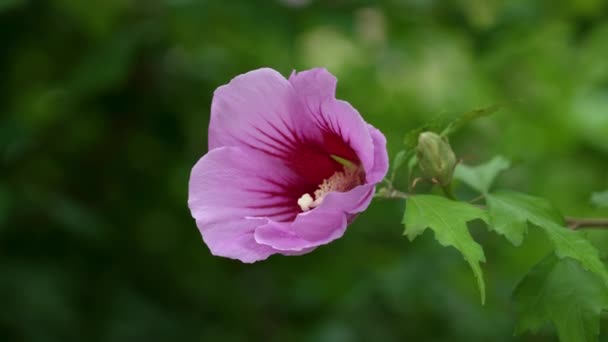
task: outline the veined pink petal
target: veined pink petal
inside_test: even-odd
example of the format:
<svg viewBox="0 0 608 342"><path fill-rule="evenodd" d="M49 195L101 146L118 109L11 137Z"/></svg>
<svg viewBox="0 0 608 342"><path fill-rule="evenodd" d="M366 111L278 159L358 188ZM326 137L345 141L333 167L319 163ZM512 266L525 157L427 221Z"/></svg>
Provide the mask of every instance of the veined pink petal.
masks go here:
<svg viewBox="0 0 608 342"><path fill-rule="evenodd" d="M228 84L217 89L214 95L209 132L209 150L223 146L236 146L247 147L284 160L285 164L302 176L307 184L307 192L313 192L322 181L341 169L341 165L331 158L332 153L350 159L357 159L355 152L334 132L322 131L306 109L303 99L289 81L272 69L260 69L236 77ZM335 87L335 80L331 87Z"/></svg>
<svg viewBox="0 0 608 342"><path fill-rule="evenodd" d="M269 247L256 244L253 238L253 233L256 227L266 223L269 219L279 222L293 220L299 211L297 200L291 192L299 193L298 188L300 181L299 177L283 165L281 161L258 151L239 147L222 147L211 151L201 158L192 170L189 187L189 206L204 239L214 255L224 256L250 262L263 259L277 251Z"/></svg>
<svg viewBox="0 0 608 342"><path fill-rule="evenodd" d="M288 251L297 251L307 248L323 245L341 237L344 233L347 225L354 217L358 213L365 209L369 205L374 193L374 185L366 184L357 187L347 192L334 192L327 195L319 207L311 211L298 214L293 222L270 222L257 228L255 232L255 240L260 243L271 246L277 250Z"/></svg>
<svg viewBox="0 0 608 342"><path fill-rule="evenodd" d="M369 129L373 144L374 157L373 158L374 161L373 166L366 174L366 178L367 182L372 183L377 183L381 181L386 175L389 167L389 163L388 156L386 150L386 139L384 135L377 129L371 125L367 124L368 128Z"/></svg>
<svg viewBox="0 0 608 342"><path fill-rule="evenodd" d="M315 122L318 128L325 132L332 132L354 151L354 155L349 151L343 149L338 146L332 146L332 141L327 141L327 134L325 140L332 153L341 157L352 160L356 158L363 166L367 173L372 169L374 161L372 138L368 126L356 109L346 102L335 99L336 78L323 68L319 68L297 73L293 73L289 80L295 88L295 92L301 97L306 109Z"/></svg>
<svg viewBox="0 0 608 342"><path fill-rule="evenodd" d="M342 236L346 228L348 222L344 214L340 214L333 211L324 211L315 209L315 210L305 213L299 215L298 219L292 223L269 222L265 225L259 226L254 233L255 241L263 245L267 245L279 251L299 251L310 248L315 248L321 245L326 244ZM314 230L318 236L311 241L297 234L296 231L301 231L309 228Z"/></svg>
<svg viewBox="0 0 608 342"><path fill-rule="evenodd" d="M309 70L296 73L295 70L290 76L289 81L293 86L298 96L303 99L303 103L310 113L321 113L321 105L325 100L335 99L335 92L337 83L337 79L324 68L316 68Z"/></svg>
<svg viewBox="0 0 608 342"><path fill-rule="evenodd" d="M374 148L372 139L367 124L356 110L348 102L332 99L324 102L321 106L321 112L315 115L318 125L325 131L329 131L334 133L338 136L352 149L355 154L354 156L350 155L348 151L341 151L336 148L332 153L341 157L352 160L356 158L363 167L366 173L370 172L374 164Z"/></svg>
<svg viewBox="0 0 608 342"><path fill-rule="evenodd" d="M271 255L279 252L268 245L260 244L254 240L254 232L257 227L267 222L267 220L261 219L242 219L227 220L214 223L210 223L205 221L196 221L204 241L209 247L212 254L216 256L220 256L240 260L246 263L250 263L266 259Z"/></svg>
<svg viewBox="0 0 608 342"><path fill-rule="evenodd" d="M260 150L269 154L281 156L290 152L294 145L304 139L309 140L319 139L320 134L308 117L302 113L300 100L291 84L279 73L271 69L263 68L236 77L228 84L220 87L215 91L212 103L209 131L209 150L224 146L244 146Z"/></svg>

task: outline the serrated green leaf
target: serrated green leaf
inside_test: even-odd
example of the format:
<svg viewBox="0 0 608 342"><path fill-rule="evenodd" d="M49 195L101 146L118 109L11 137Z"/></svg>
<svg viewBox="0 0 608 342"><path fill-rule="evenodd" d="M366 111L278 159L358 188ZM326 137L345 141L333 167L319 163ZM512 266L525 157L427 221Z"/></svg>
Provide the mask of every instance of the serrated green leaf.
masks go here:
<svg viewBox="0 0 608 342"><path fill-rule="evenodd" d="M489 190L494 181L500 172L504 171L510 167L510 161L501 156L496 156L489 161L483 164L476 166L468 166L460 163L456 168L454 174L454 178L461 180L472 188L485 195Z"/></svg>
<svg viewBox="0 0 608 342"><path fill-rule="evenodd" d="M596 206L601 208L606 207L608 207L608 190L605 190L607 191L593 193L591 199L592 204Z"/></svg>
<svg viewBox="0 0 608 342"><path fill-rule="evenodd" d="M516 329L516 333L521 333L527 330L536 331L546 322L551 321L556 329L561 342L570 342L598 341L600 316L603 309L608 309L608 290L597 275L584 270L578 262L570 258L558 259L554 256L549 256L531 270L517 286L513 294L519 319Z"/></svg>
<svg viewBox="0 0 608 342"><path fill-rule="evenodd" d="M454 201L436 195L418 195L410 197L407 201L403 222L405 226L405 234L411 242L428 228L434 232L436 240L443 246L451 246L455 248L461 253L472 269L477 281L481 297L482 304L485 303L485 287L480 262L486 262L482 247L473 239L468 230L467 222L479 219L488 222L487 213L483 210L467 203Z"/></svg>
<svg viewBox="0 0 608 342"><path fill-rule="evenodd" d="M527 214L515 207L509 201L503 201L501 197L488 194L486 197L486 203L488 204L489 210L490 223L489 228L494 231L504 236L514 245L517 246L521 245L522 241L527 229L528 223Z"/></svg>
<svg viewBox="0 0 608 342"><path fill-rule="evenodd" d="M596 274L608 285L608 272L601 261L597 250L580 232L565 228L563 218L559 213L549 202L544 199L514 192L501 191L487 195L491 229L503 234L515 245L519 244L523 238L528 222L542 229L547 235L552 243L556 255L560 258L570 257L580 262L585 269Z"/></svg>

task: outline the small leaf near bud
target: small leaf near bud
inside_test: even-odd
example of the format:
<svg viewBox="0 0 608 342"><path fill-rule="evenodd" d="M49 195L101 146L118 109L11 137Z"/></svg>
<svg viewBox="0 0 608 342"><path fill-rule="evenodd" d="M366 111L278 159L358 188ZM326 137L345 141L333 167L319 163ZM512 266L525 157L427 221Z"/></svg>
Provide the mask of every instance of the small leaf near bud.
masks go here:
<svg viewBox="0 0 608 342"><path fill-rule="evenodd" d="M422 132L418 138L418 144L416 148L418 163L425 178L431 179L442 186L446 186L451 183L454 170L457 163L456 157L447 139L433 132Z"/></svg>

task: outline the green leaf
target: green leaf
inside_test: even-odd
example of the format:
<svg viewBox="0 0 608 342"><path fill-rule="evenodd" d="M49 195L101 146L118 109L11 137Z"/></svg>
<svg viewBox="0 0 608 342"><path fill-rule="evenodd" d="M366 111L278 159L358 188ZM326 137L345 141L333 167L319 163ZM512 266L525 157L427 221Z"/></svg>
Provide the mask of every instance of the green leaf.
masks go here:
<svg viewBox="0 0 608 342"><path fill-rule="evenodd" d="M409 159L408 164L408 174L411 176L414 170L418 163L417 157L418 156L414 155Z"/></svg>
<svg viewBox="0 0 608 342"><path fill-rule="evenodd" d="M563 218L559 213L549 202L543 199L515 192L502 191L487 195L491 228L506 237L515 245L519 245L524 235L528 222L542 229L551 241L556 255L560 258L570 257L580 262L585 269L596 274L608 285L608 272L601 261L597 250L580 232L569 229L565 227Z"/></svg>
<svg viewBox="0 0 608 342"><path fill-rule="evenodd" d="M554 256L549 256L533 268L517 286L513 294L519 319L515 332L519 334L527 330L536 331L547 321L551 321L556 328L561 342L598 341L600 317L602 310L608 309L608 291L600 279L595 274L585 271L578 262L570 258L558 259Z"/></svg>
<svg viewBox="0 0 608 342"><path fill-rule="evenodd" d="M596 206L601 208L604 207L608 207L608 190L601 192L593 193L591 199L592 204Z"/></svg>
<svg viewBox="0 0 608 342"><path fill-rule="evenodd" d="M417 145L419 134L426 131L432 131L446 137L455 132L463 126L479 118L490 115L501 109L503 106L496 105L484 108L473 110L460 115L455 118L452 115L448 116L444 114L436 116L428 122L421 126L408 132L404 139L404 144L407 151L413 151Z"/></svg>
<svg viewBox="0 0 608 342"><path fill-rule="evenodd" d="M463 126L476 119L491 115L503 107L499 105L493 105L485 108L473 110L465 113L456 119L452 121L445 127L441 133L442 136L448 136L455 132Z"/></svg>
<svg viewBox="0 0 608 342"><path fill-rule="evenodd" d="M399 168L401 167L406 160L406 158L407 154L405 150L402 150L397 153L393 159L393 161L391 164L391 173L390 180L393 181Z"/></svg>
<svg viewBox="0 0 608 342"><path fill-rule="evenodd" d="M416 129L409 131L406 135L404 141L405 148L408 152L408 156L410 156L414 155L415 149L418 143L418 136L422 133L426 131L433 131L433 129L427 124Z"/></svg>
<svg viewBox="0 0 608 342"><path fill-rule="evenodd" d="M454 178L461 180L472 188L485 195L489 190L495 179L501 171L507 170L510 166L510 161L501 156L496 156L489 161L483 164L474 167L461 164L458 165L454 173Z"/></svg>
<svg viewBox="0 0 608 342"><path fill-rule="evenodd" d="M428 228L434 232L436 240L443 246L452 246L458 250L469 264L477 280L482 304L485 303L485 287L480 262L486 262L482 247L471 237L467 227L467 222L479 219L488 222L487 213L483 210L467 203L454 201L436 195L417 195L410 197L407 201L405 214L403 220L406 228L404 233L411 242Z"/></svg>
<svg viewBox="0 0 608 342"><path fill-rule="evenodd" d="M504 236L514 245L517 246L521 245L528 226L527 214L516 206L512 205L510 202L503 200L500 196L496 196L492 194L488 194L486 197L486 202L489 208L490 222L489 228L494 231Z"/></svg>

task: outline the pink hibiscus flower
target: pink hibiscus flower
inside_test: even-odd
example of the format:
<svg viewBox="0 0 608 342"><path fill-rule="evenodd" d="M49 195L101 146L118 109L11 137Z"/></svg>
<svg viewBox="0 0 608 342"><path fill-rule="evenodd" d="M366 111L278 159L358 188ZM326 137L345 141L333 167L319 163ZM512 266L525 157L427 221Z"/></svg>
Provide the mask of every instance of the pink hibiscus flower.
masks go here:
<svg viewBox="0 0 608 342"><path fill-rule="evenodd" d="M189 187L189 207L205 242L214 255L252 262L265 259L272 254L297 255L309 252L342 236L350 222L369 205L375 190L375 184L382 180L388 170L388 163L385 138L381 132L365 122L357 111L348 103L335 98L336 78L324 69L316 69L292 74L288 80L274 70L266 68L252 71L234 78L230 83L217 89L212 102L209 132L209 152L200 159L192 170Z"/></svg>

